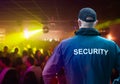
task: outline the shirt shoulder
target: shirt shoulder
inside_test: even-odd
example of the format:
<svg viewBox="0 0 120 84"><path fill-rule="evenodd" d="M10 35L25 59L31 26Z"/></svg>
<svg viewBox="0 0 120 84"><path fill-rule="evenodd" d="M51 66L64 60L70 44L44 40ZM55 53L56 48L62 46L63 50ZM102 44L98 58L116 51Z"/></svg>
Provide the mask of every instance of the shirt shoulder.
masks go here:
<svg viewBox="0 0 120 84"><path fill-rule="evenodd" d="M75 41L76 37L77 36L73 36L73 37L68 38L61 41L60 43L65 44L63 43L67 44Z"/></svg>

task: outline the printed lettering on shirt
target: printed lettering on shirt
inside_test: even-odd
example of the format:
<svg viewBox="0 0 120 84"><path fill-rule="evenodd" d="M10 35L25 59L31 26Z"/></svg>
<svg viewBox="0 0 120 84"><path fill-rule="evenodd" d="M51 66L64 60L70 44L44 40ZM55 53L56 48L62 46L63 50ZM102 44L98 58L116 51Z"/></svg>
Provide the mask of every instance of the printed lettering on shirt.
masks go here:
<svg viewBox="0 0 120 84"><path fill-rule="evenodd" d="M74 49L74 51L73 49L74 55L79 55L92 54L105 55L107 55L109 51L110 50L98 48L93 48L89 49L88 47L88 49L86 48L82 49L82 48L78 49Z"/></svg>

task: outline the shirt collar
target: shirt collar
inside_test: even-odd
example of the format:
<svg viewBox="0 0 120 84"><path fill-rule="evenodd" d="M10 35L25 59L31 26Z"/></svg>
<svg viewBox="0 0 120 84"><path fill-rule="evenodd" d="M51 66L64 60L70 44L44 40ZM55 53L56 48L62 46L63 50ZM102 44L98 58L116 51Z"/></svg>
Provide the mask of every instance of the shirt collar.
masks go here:
<svg viewBox="0 0 120 84"><path fill-rule="evenodd" d="M75 32L75 35L82 35L91 36L102 35L94 28L80 28L79 30Z"/></svg>

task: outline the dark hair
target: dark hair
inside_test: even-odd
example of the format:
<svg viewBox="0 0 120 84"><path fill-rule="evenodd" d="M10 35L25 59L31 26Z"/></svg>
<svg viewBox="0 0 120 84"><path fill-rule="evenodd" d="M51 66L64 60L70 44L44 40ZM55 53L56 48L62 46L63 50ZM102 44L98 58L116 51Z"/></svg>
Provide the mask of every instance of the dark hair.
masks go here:
<svg viewBox="0 0 120 84"><path fill-rule="evenodd" d="M6 73L2 82L2 84L19 84L19 79L17 71L13 69L10 70Z"/></svg>
<svg viewBox="0 0 120 84"><path fill-rule="evenodd" d="M37 80L35 76L34 72L30 71L27 73L26 74L23 80L23 84L38 84Z"/></svg>
<svg viewBox="0 0 120 84"><path fill-rule="evenodd" d="M22 55L28 55L28 51L27 50L23 50Z"/></svg>
<svg viewBox="0 0 120 84"><path fill-rule="evenodd" d="M13 65L15 67L19 65L22 65L23 63L23 62L21 57L17 57L14 62Z"/></svg>
<svg viewBox="0 0 120 84"><path fill-rule="evenodd" d="M36 50L35 53L35 57L39 51L40 53L40 50Z"/></svg>
<svg viewBox="0 0 120 84"><path fill-rule="evenodd" d="M34 58L30 57L28 57L27 60L31 65L33 65L35 61Z"/></svg>
<svg viewBox="0 0 120 84"><path fill-rule="evenodd" d="M8 49L8 46L4 46L4 49Z"/></svg>
<svg viewBox="0 0 120 84"><path fill-rule="evenodd" d="M0 57L0 60L7 66L9 66L11 62L9 58L7 57Z"/></svg>

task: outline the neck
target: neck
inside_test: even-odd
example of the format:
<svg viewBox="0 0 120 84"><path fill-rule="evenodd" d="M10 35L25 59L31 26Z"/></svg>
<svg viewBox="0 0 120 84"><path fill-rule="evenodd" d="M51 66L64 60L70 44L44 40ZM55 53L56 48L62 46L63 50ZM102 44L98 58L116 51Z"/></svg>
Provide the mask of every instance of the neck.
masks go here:
<svg viewBox="0 0 120 84"><path fill-rule="evenodd" d="M83 25L85 26L81 26L78 28L95 28L93 26L89 26L85 25L87 26Z"/></svg>
<svg viewBox="0 0 120 84"><path fill-rule="evenodd" d="M89 25L82 25L78 27L81 28L94 28L94 26L93 25L89 26L91 25L87 26Z"/></svg>
<svg viewBox="0 0 120 84"><path fill-rule="evenodd" d="M80 20L80 23L79 28L94 28L96 22L87 22Z"/></svg>

